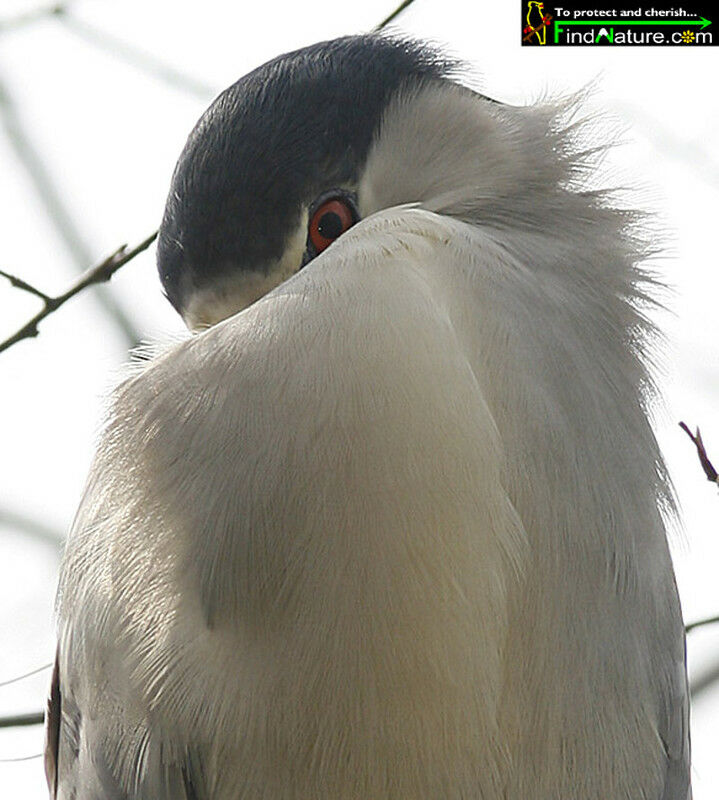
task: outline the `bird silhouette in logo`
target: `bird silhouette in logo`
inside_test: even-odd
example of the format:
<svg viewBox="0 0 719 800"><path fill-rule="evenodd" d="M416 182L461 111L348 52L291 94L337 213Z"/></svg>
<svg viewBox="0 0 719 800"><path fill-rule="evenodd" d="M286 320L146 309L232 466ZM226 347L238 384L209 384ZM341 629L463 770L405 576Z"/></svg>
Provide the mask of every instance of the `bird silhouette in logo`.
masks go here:
<svg viewBox="0 0 719 800"><path fill-rule="evenodd" d="M549 20L544 14L544 4L535 0L528 1L528 10L526 18L527 24L523 31L525 41L534 41L540 45L546 45L546 27Z"/></svg>

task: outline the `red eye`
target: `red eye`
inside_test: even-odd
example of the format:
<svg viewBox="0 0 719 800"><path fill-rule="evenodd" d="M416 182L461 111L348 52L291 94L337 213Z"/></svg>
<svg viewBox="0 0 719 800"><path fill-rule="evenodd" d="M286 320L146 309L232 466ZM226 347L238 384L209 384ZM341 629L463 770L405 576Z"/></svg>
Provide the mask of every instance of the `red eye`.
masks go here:
<svg viewBox="0 0 719 800"><path fill-rule="evenodd" d="M326 201L315 210L309 224L309 238L317 253L321 252L356 222L355 215L351 206L342 199L335 198Z"/></svg>

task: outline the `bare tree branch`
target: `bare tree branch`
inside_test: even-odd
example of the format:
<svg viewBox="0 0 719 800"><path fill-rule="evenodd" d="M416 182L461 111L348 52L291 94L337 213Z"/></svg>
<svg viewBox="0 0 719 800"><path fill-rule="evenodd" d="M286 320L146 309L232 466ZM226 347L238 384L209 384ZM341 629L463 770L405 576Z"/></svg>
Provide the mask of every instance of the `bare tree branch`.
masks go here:
<svg viewBox="0 0 719 800"><path fill-rule="evenodd" d="M89 286L109 281L112 276L116 271L150 246L158 236L156 231L131 250L127 250L127 245L122 246L102 262L86 271L63 293L54 297L49 296L18 278L0 270L2 275L9 279L13 285L44 299L43 308L26 323L12 335L0 343L0 353L22 340L37 336L39 323L73 297Z"/></svg>
<svg viewBox="0 0 719 800"><path fill-rule="evenodd" d="M4 277L15 287L21 289L38 297L45 301L49 301L50 299L47 295L26 282L20 278L4 271L0 269L0 275Z"/></svg>
<svg viewBox="0 0 719 800"><path fill-rule="evenodd" d="M36 725L44 723L44 712L39 711L24 714L14 715L4 717L0 717L0 728L16 727Z"/></svg>
<svg viewBox="0 0 719 800"><path fill-rule="evenodd" d="M84 243L65 207L42 161L30 144L16 114L7 88L0 82L0 108L3 112L4 128L19 158L32 178L49 215L75 259L85 263L90 260ZM16 287L43 300L43 308L14 334L0 344L0 353L18 342L38 335L38 324L68 300L88 286L108 281L114 272L149 246L157 236L157 231L127 254L124 245L102 263L84 273L65 293L53 298L16 275L0 270L0 274ZM60 4L39 10L37 14L57 16L71 30L94 44L114 53L138 67L175 86L207 99L213 90L143 52L70 15L66 5ZM105 305L124 331L131 345L136 344L139 338L132 325L111 296L106 295ZM376 32L383 29L415 1L404 0L393 12L375 27Z"/></svg>
<svg viewBox="0 0 719 800"><path fill-rule="evenodd" d="M695 445L700 463L707 478L710 482L719 483L719 474L708 457L699 428L696 429L696 434L692 434L686 423L680 421L679 425ZM692 682L690 690L693 701L703 693L719 679L719 663L709 671ZM708 618L691 623L685 626L685 632L687 633L707 625L719 623L719 615Z"/></svg>
<svg viewBox="0 0 719 800"><path fill-rule="evenodd" d="M60 551L64 538L63 532L50 526L45 523L22 512L19 512L0 506L0 526L13 528L42 542L51 545L56 551Z"/></svg>
<svg viewBox="0 0 719 800"><path fill-rule="evenodd" d="M66 4L59 3L43 7L39 7L22 14L12 17L0 20L0 34L20 29L34 23L50 17L64 13L67 7Z"/></svg>
<svg viewBox="0 0 719 800"><path fill-rule="evenodd" d="M715 684L719 679L719 664L716 664L705 673L696 678L690 682L690 695L693 702L697 700L699 696L703 694Z"/></svg>
<svg viewBox="0 0 719 800"><path fill-rule="evenodd" d="M392 22L410 6L413 4L414 0L403 0L397 8L388 16L374 28L374 31L380 31Z"/></svg>
<svg viewBox="0 0 719 800"><path fill-rule="evenodd" d="M685 632L688 633L700 627L712 624L719 623L719 616L715 616L705 619L696 621L685 626Z"/></svg>
<svg viewBox="0 0 719 800"><path fill-rule="evenodd" d="M42 158L33 145L23 126L7 87L0 77L0 113L4 131L20 162L29 176L51 222L77 265L82 268L93 260L92 254L66 206ZM139 341L141 336L116 298L107 293L101 293L99 299L107 313L124 335L129 346L135 346Z"/></svg>
<svg viewBox="0 0 719 800"><path fill-rule="evenodd" d="M10 685L40 673L41 672L53 667L54 662L50 662L23 674L0 682L0 688Z"/></svg>
<svg viewBox="0 0 719 800"><path fill-rule="evenodd" d="M719 475L707 455L705 447L703 443L699 428L697 427L695 436L684 422L680 422L679 425L687 434L694 444L697 450L697 454L705 474L707 478L710 482L719 483Z"/></svg>
<svg viewBox="0 0 719 800"><path fill-rule="evenodd" d="M176 89L189 93L206 102L217 93L215 88L189 75L162 61L152 54L142 50L79 18L62 8L56 15L57 19L62 22L68 31L79 37L84 41L122 60L131 67L136 68Z"/></svg>
<svg viewBox="0 0 719 800"><path fill-rule="evenodd" d="M27 756L16 757L10 758L0 758L0 763L13 763L34 760L38 758L42 758L44 755L44 753L37 753Z"/></svg>

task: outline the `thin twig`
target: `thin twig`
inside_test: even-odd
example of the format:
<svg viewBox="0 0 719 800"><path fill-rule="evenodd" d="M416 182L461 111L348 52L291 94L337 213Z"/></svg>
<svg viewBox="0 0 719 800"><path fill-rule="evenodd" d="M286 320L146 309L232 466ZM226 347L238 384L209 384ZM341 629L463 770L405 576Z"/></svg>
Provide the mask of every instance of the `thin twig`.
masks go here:
<svg viewBox="0 0 719 800"><path fill-rule="evenodd" d="M46 302L50 300L50 299L45 293L18 277L4 271L0 269L0 276L5 277L13 286L36 296Z"/></svg>
<svg viewBox="0 0 719 800"><path fill-rule="evenodd" d="M707 478L710 482L719 483L717 471L708 457L699 428L695 429L697 433L693 435L686 423L680 421L680 426L695 445L700 463ZM694 681L690 687L691 695L694 700L719 679L719 665L707 673ZM685 626L685 632L687 633L707 625L719 623L719 615L708 618L691 623Z"/></svg>
<svg viewBox="0 0 719 800"><path fill-rule="evenodd" d="M685 626L685 632L688 633L698 628L703 626L712 624L719 623L719 616L715 616L713 617L697 621L689 624Z"/></svg>
<svg viewBox="0 0 719 800"><path fill-rule="evenodd" d="M215 88L189 75L162 61L152 54L142 50L83 20L65 10L56 16L67 30L106 53L121 59L127 64L175 88L193 95L205 102L217 93Z"/></svg>
<svg viewBox="0 0 719 800"><path fill-rule="evenodd" d="M692 434L689 428L683 421L678 424L685 432L693 442L696 448L698 457L705 474L707 478L710 482L719 483L719 474L708 457L702 439L699 428L697 426L696 434Z"/></svg>
<svg viewBox="0 0 719 800"><path fill-rule="evenodd" d="M10 758L0 758L0 763L11 763L27 761L34 760L43 757L45 753L38 753L27 756L16 757Z"/></svg>
<svg viewBox="0 0 719 800"><path fill-rule="evenodd" d="M43 543L51 545L58 553L64 540L63 530L52 527L43 521L23 512L16 511L0 505L0 527L15 529L38 540Z"/></svg>
<svg viewBox="0 0 719 800"><path fill-rule="evenodd" d="M59 3L44 7L40 7L19 15L0 20L0 33L4 33L20 29L34 23L65 12L67 7L66 4Z"/></svg>
<svg viewBox="0 0 719 800"><path fill-rule="evenodd" d="M84 245L39 157L31 147L19 123L7 89L0 83L0 100L7 134L14 145L18 155L33 179L51 218L71 251L76 257L85 255ZM102 263L85 273L62 295L53 298L17 276L1 270L0 274L10 281L13 286L43 299L43 308L15 333L0 344L0 353L22 340L38 336L38 323L87 286L108 281L114 272L151 244L157 236L157 231L127 254L123 246ZM64 5L52 6L52 13L74 31L96 44L112 51L168 82L204 97L213 92L210 88L195 82L168 66L105 33L69 15ZM119 307L115 306L112 314L121 324L132 344L139 338ZM412 4L415 0L405 0L374 29L382 30ZM111 297L107 304L114 303Z"/></svg>
<svg viewBox="0 0 719 800"><path fill-rule="evenodd" d="M83 268L94 259L91 251L64 201L51 173L40 154L35 148L18 113L8 88L0 79L0 116L4 131L17 157L30 179L48 217L78 268ZM109 293L100 293L98 297L109 317L124 335L129 347L135 346L140 341L140 336L134 325L116 298Z"/></svg>
<svg viewBox="0 0 719 800"><path fill-rule="evenodd" d="M7 680L0 682L0 687L4 687L18 682L27 678L35 675L53 666L53 662L50 662L23 674Z"/></svg>
<svg viewBox="0 0 719 800"><path fill-rule="evenodd" d="M403 2L388 16L374 28L374 32L380 31L392 22L412 4L415 0L403 0Z"/></svg>
<svg viewBox="0 0 719 800"><path fill-rule="evenodd" d="M44 723L44 712L39 711L24 714L14 715L4 717L0 717L0 728L30 726Z"/></svg>
<svg viewBox="0 0 719 800"><path fill-rule="evenodd" d="M706 672L693 679L690 683L690 695L693 702L696 702L699 696L705 693L709 689L714 687L719 679L719 664L716 664Z"/></svg>
<svg viewBox="0 0 719 800"><path fill-rule="evenodd" d="M0 343L0 353L22 340L37 336L39 323L73 297L89 286L109 281L112 276L116 271L150 246L157 237L157 230L130 251L125 244L99 264L89 269L84 273L63 293L55 297L45 296L43 308L36 314L15 333ZM18 279L3 272L3 274L17 285ZM31 293L41 296L45 294L32 287Z"/></svg>

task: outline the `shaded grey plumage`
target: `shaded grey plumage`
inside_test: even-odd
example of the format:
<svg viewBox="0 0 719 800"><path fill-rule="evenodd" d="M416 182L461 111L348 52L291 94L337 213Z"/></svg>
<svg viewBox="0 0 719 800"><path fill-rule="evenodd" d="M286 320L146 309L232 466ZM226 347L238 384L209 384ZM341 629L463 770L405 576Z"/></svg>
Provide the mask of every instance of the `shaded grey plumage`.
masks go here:
<svg viewBox="0 0 719 800"><path fill-rule="evenodd" d="M192 134L176 171L160 238L157 262L166 291L192 328L212 327L158 355L118 387L68 545L60 582L58 676L48 740L51 792L57 799L416 798L684 800L690 797L688 714L683 628L662 515L671 511L671 494L646 410L653 394L645 360L654 333L645 315L653 283L638 264L649 254L641 215L615 208L613 195L591 187L593 161L573 101L520 108L495 103L453 82L442 59L420 46L370 35L325 43L271 62L221 95ZM302 269L309 214L317 195L336 188L355 196L360 220ZM314 105L313 86L331 87L332 103Z"/></svg>

